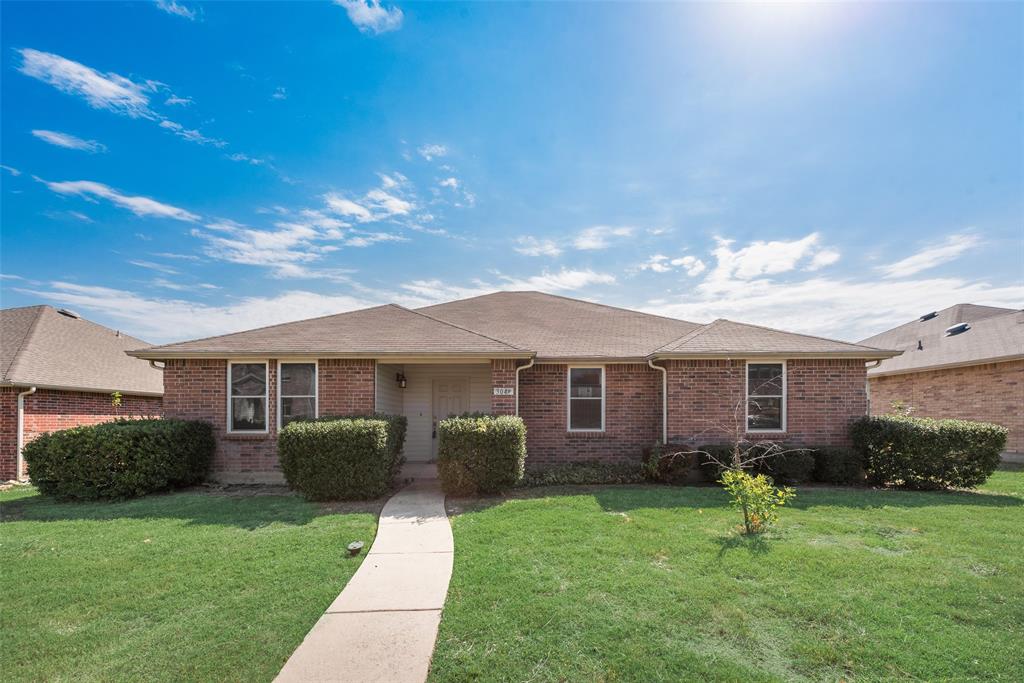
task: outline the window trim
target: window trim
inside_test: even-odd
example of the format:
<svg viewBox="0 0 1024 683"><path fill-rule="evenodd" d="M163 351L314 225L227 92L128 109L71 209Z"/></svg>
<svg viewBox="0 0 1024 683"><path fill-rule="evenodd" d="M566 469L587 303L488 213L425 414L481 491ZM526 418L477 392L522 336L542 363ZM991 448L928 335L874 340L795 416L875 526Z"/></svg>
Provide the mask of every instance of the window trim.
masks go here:
<svg viewBox="0 0 1024 683"><path fill-rule="evenodd" d="M744 396L745 408L745 422L744 426L747 433L787 433L788 407L788 375L787 360L765 358L761 359L746 360L744 368L745 376L745 392ZM749 368L751 364L758 365L781 365L782 369L781 416L781 428L749 428L750 415L749 410L750 404L749 381ZM778 396L765 396L764 398L774 398Z"/></svg>
<svg viewBox="0 0 1024 683"><path fill-rule="evenodd" d="M268 434L270 423L269 416L269 391L270 387L269 374L269 359L234 359L228 361L226 377L227 399L226 426L228 434L237 434L241 435L252 434ZM246 364L262 364L265 369L265 389L264 394L266 417L265 426L262 430L252 429L237 430L232 428L233 418L232 410L233 396L231 391L232 379L232 374L231 370L233 365L244 365ZM240 396L236 398L258 398L258 396Z"/></svg>
<svg viewBox="0 0 1024 683"><path fill-rule="evenodd" d="M566 412L566 424L567 432L574 433L602 433L606 431L606 369L604 364L571 364L567 365L566 378L566 389L567 393ZM601 373L601 394L600 398L601 404L601 426L599 429L595 428L575 429L571 427L571 408L573 398L571 394L571 374L573 369L599 369ZM592 397L586 398L586 397L579 400L599 400L596 398Z"/></svg>
<svg viewBox="0 0 1024 683"><path fill-rule="evenodd" d="M282 429L281 419L283 414L282 407L282 402L284 397L282 393L282 377L281 366L284 364L314 364L314 391L313 395L314 403L314 418L319 418L319 366L318 359L298 358L285 358L283 359L277 359L277 409L276 423L278 432Z"/></svg>

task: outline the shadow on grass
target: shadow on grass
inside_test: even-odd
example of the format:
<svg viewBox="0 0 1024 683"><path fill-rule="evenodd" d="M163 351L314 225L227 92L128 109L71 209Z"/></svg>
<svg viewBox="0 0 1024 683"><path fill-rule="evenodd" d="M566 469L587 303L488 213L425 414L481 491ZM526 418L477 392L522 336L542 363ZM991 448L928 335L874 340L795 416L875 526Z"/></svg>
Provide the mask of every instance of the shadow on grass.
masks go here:
<svg viewBox="0 0 1024 683"><path fill-rule="evenodd" d="M719 550L717 556L719 560L726 554L731 551L745 549L752 555L763 555L771 551L771 544L764 538L763 534L744 534L736 532L731 534L720 536L714 540L719 546Z"/></svg>
<svg viewBox="0 0 1024 683"><path fill-rule="evenodd" d="M628 512L640 509L671 509L676 508L709 509L728 507L729 502L725 492L717 486L672 486L653 484L634 484L630 485L586 486L553 486L514 490L504 495L475 498L454 498L448 500L448 509L455 514L484 510L512 500L537 500L561 496L592 496L606 512ZM919 491L804 485L795 487L798 495L787 507L802 509L825 506L858 509L873 509L885 507L918 508L953 505L983 507L1024 507L1024 499L1010 495L969 491Z"/></svg>
<svg viewBox="0 0 1024 683"><path fill-rule="evenodd" d="M0 503L0 523L27 521L51 522L72 521L111 521L129 519L180 519L191 525L231 526L247 530L255 530L275 524L298 526L307 524L318 517L329 514L378 514L385 500L332 503L311 503L296 495L227 495L203 491L187 491L151 495L137 499L109 502L66 502L38 494Z"/></svg>

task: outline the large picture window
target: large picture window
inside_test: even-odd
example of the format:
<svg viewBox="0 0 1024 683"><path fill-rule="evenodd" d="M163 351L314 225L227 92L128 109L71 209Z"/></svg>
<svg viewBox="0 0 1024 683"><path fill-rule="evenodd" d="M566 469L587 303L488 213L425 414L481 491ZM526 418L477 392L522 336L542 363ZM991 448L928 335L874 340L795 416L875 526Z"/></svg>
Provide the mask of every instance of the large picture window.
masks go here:
<svg viewBox="0 0 1024 683"><path fill-rule="evenodd" d="M267 385L267 364L263 362L229 363L229 387L230 391L228 423L230 432L261 432L267 430L267 404L268 400Z"/></svg>
<svg viewBox="0 0 1024 683"><path fill-rule="evenodd" d="M604 367L570 367L569 372L568 422L570 431L602 431L604 427Z"/></svg>
<svg viewBox="0 0 1024 683"><path fill-rule="evenodd" d="M311 419L317 417L317 364L313 362L280 362L279 367L279 428L297 419Z"/></svg>
<svg viewBox="0 0 1024 683"><path fill-rule="evenodd" d="M785 389L785 364L780 362L774 363L747 363L747 430L752 431L784 431L786 422Z"/></svg>

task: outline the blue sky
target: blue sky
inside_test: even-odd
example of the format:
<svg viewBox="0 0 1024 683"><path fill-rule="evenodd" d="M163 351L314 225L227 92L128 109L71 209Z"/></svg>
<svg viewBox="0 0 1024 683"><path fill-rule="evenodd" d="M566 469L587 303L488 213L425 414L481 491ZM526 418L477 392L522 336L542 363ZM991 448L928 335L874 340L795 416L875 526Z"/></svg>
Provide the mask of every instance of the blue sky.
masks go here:
<svg viewBox="0 0 1024 683"><path fill-rule="evenodd" d="M0 170L2 306L52 303L154 342L196 337L389 302L415 306L502 289L536 289L703 322L720 317L854 340L960 301L1019 307L1024 303L1024 4L897 3L792 5L553 3L197 3L193 2L2 3Z"/></svg>

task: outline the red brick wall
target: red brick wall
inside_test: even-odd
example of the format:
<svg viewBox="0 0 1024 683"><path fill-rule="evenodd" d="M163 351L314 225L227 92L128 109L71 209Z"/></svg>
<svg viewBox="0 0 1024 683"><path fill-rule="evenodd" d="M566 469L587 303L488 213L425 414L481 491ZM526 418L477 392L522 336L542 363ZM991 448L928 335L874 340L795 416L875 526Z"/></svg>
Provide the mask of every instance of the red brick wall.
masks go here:
<svg viewBox="0 0 1024 683"><path fill-rule="evenodd" d="M495 387L514 388L516 379L515 375L516 361L511 359L498 359L491 361L491 413L497 415L511 415L515 413L516 396L502 396L494 395L493 391Z"/></svg>
<svg viewBox="0 0 1024 683"><path fill-rule="evenodd" d="M115 408L111 405L111 395L106 393L76 392L41 389L25 398L24 436L26 444L41 434L78 426L98 424L120 418L152 417L161 415L161 398L157 397L123 395L121 407ZM0 390L0 428L2 432L0 439L0 480L12 479L15 475L17 447L17 395L26 388L5 387Z"/></svg>
<svg viewBox="0 0 1024 683"><path fill-rule="evenodd" d="M205 421L214 425L217 447L211 478L219 481L234 482L278 482L282 480L277 455L277 363L272 360L268 362L269 397L267 434L228 434L227 429L227 360L172 360L167 361L164 376L165 393L164 406L166 416ZM374 360L321 359L318 363L319 414L324 415L337 415L372 412L374 408L375 370Z"/></svg>
<svg viewBox="0 0 1024 683"><path fill-rule="evenodd" d="M865 386L866 370L863 360L808 359L787 361L787 431L783 433L751 433L748 438L763 438L807 445L848 445L848 426L867 411ZM669 441L698 445L704 443L727 442L737 420L745 429L745 360L674 360L664 363L668 370L669 418Z"/></svg>
<svg viewBox="0 0 1024 683"><path fill-rule="evenodd" d="M661 374L644 364L618 364L605 366L605 432L569 432L567 428L567 365L539 364L520 372L520 414L527 426L527 464L532 467L568 461L591 460L614 462L640 458L643 450L661 438Z"/></svg>
<svg viewBox="0 0 1024 683"><path fill-rule="evenodd" d="M870 385L872 415L891 412L890 402L899 400L914 408L914 416L940 418L956 418L991 422L1005 426L1010 430L1007 449L1013 452L1024 452L1024 360L871 378Z"/></svg>

